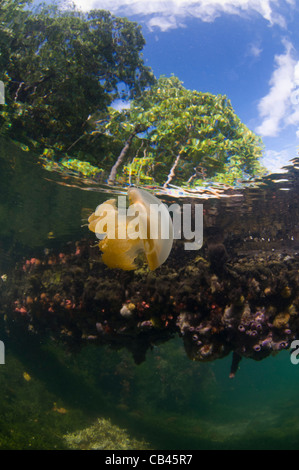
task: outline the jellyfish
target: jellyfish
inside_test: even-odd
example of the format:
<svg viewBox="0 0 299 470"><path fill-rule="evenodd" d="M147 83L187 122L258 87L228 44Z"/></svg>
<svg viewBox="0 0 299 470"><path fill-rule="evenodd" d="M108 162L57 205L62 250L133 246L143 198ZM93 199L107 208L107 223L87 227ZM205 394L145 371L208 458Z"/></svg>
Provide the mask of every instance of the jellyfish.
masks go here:
<svg viewBox="0 0 299 470"><path fill-rule="evenodd" d="M128 195L130 204L128 208L125 212L116 206L116 199L110 199L98 206L94 213L88 219L90 230L96 233L97 237L101 239L99 243L99 247L102 252L102 261L110 268L117 268L125 270L133 270L137 268L135 261L140 252L144 254L150 270L155 270L167 260L173 245L173 224L167 208L160 200L151 194L144 190L133 187L128 189Z"/></svg>

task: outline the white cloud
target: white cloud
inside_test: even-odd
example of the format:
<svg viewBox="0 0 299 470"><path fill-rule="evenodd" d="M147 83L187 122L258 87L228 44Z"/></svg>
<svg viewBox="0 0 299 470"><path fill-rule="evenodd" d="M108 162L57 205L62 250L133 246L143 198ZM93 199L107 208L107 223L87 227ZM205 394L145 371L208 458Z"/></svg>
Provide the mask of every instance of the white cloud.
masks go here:
<svg viewBox="0 0 299 470"><path fill-rule="evenodd" d="M74 3L83 10L87 11L93 8L106 9L115 14L134 15L140 15L150 29L158 28L163 31L184 26L184 20L193 17L198 18L206 22L211 22L223 13L235 15L258 14L272 25L277 24L282 27L286 27L285 20L278 10L281 4L293 5L292 0L74 0Z"/></svg>
<svg viewBox="0 0 299 470"><path fill-rule="evenodd" d="M157 28L164 32L168 30L177 28L178 26L177 19L173 16L166 17L160 16L153 16L147 23L148 28L152 31L153 30Z"/></svg>
<svg viewBox="0 0 299 470"><path fill-rule="evenodd" d="M258 106L259 114L262 121L260 125L256 128L256 132L264 137L267 136L277 136L282 129L289 125L295 125L299 124L299 93L296 91L299 84L299 62L294 59L294 48L290 42L284 40L285 49L285 53L275 56L275 68L269 83L270 87L268 94L261 99Z"/></svg>
<svg viewBox="0 0 299 470"><path fill-rule="evenodd" d="M271 173L279 172L282 168L283 167L289 164L290 164L290 159L294 157L293 156L287 149L285 149L280 151L272 150L267 150L261 162Z"/></svg>
<svg viewBox="0 0 299 470"><path fill-rule="evenodd" d="M252 43L248 45L250 46L249 47L247 55L250 56L257 58L260 56L263 50L264 49L260 48L258 44Z"/></svg>

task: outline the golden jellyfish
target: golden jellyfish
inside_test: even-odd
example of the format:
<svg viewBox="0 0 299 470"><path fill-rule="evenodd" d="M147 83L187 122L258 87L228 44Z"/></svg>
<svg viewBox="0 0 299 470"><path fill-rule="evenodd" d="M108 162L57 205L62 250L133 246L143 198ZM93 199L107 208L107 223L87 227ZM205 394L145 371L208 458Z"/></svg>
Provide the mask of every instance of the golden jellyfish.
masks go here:
<svg viewBox="0 0 299 470"><path fill-rule="evenodd" d="M127 210L123 200L126 197L119 197L119 203L117 208L116 203L116 199L110 199L98 206L94 213L88 219L90 230L96 233L97 237L101 239L99 243L99 247L102 252L102 261L110 268L117 268L125 270L132 270L137 268L135 261L137 257L140 253L144 253L148 265L150 270L154 270L166 261L172 248L173 242L173 224L167 208L161 201L150 193L144 190L131 187L128 191L128 195L130 204Z"/></svg>

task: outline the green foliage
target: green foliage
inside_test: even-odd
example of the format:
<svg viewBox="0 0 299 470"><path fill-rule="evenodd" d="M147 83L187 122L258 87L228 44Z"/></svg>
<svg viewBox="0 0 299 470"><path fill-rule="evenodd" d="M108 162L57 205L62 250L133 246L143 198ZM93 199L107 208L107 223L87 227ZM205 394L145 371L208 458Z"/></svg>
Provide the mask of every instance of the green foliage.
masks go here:
<svg viewBox="0 0 299 470"><path fill-rule="evenodd" d="M124 183L129 181L130 185L133 180L136 184L152 184L154 181L152 176L150 176L150 172L153 164L153 156L147 156L145 152L142 158L137 157L139 156L133 158L132 162L124 166L123 171Z"/></svg>
<svg viewBox="0 0 299 470"><path fill-rule="evenodd" d="M10 127L14 135L32 138L46 147L58 144L65 150L88 129L90 116L105 109L113 100L121 95L131 98L139 95L144 88L154 81L153 75L149 68L144 66L140 53L145 43L140 26L123 18L118 18L103 10L94 10L85 15L74 9L61 11L57 6L43 6L33 10L23 8L29 1L19 2L8 0L1 5L0 20L3 27L0 34L2 79L6 86L6 107L0 110L3 127Z"/></svg>
<svg viewBox="0 0 299 470"><path fill-rule="evenodd" d="M45 149L43 155L40 159L42 165L46 170L51 171L56 171L64 173L66 172L71 174L78 175L82 175L88 177L98 177L103 171L103 170L90 164L89 162L81 161L77 159L67 157L63 158L57 163L54 158L55 155L53 149Z"/></svg>
<svg viewBox="0 0 299 470"><path fill-rule="evenodd" d="M214 95L186 89L177 77L160 77L157 82L149 68L144 65L141 52L145 43L140 26L123 18L118 18L103 10L94 10L85 15L74 8L62 11L55 5L45 5L30 9L31 0L3 0L0 9L0 62L2 74L0 78L5 84L6 105L0 105L0 132L7 132L20 142L38 151L45 149L51 153L50 158L61 161L71 155L74 161L83 160L103 169L112 183L116 179L122 183L170 184L194 186L212 179L219 182L233 184L236 180L261 175L263 169L259 162L262 152L262 141L239 120L226 96ZM120 97L130 100L130 108L120 112L110 107L113 100ZM84 167L87 174L92 175L92 170Z"/></svg>
<svg viewBox="0 0 299 470"><path fill-rule="evenodd" d="M236 180L251 175L261 175L262 169L259 160L262 155L262 141L239 120L226 96L187 90L175 75L169 78L162 76L152 88L148 89L139 97L132 101L130 109L119 112L111 110L110 119L98 122L98 130L113 140L125 142L130 134L136 133L135 141L127 154L127 161L133 161L136 175L142 180L145 175L142 170L144 156L139 156L136 152L142 144L145 153L151 158L151 169L146 176L154 178L156 182L161 183L175 181L175 185L196 184L199 180L212 179L222 182L232 183ZM127 173L128 163L124 169Z"/></svg>

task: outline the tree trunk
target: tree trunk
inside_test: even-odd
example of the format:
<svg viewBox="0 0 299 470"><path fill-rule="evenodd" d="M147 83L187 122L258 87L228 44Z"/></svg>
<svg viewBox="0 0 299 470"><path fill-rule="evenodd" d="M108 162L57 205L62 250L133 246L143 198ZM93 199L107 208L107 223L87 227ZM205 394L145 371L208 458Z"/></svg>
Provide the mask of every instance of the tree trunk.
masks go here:
<svg viewBox="0 0 299 470"><path fill-rule="evenodd" d="M175 171L174 171L177 166L180 159L181 154L183 153L183 149L182 149L177 156L173 165L168 175L167 181L164 183L163 188L167 188L168 184L170 183L175 175Z"/></svg>
<svg viewBox="0 0 299 470"><path fill-rule="evenodd" d="M139 131L139 127L137 126L132 133L128 138L120 154L110 172L110 174L108 178L108 184L114 184L115 182L118 167L121 165L132 143L133 139Z"/></svg>

